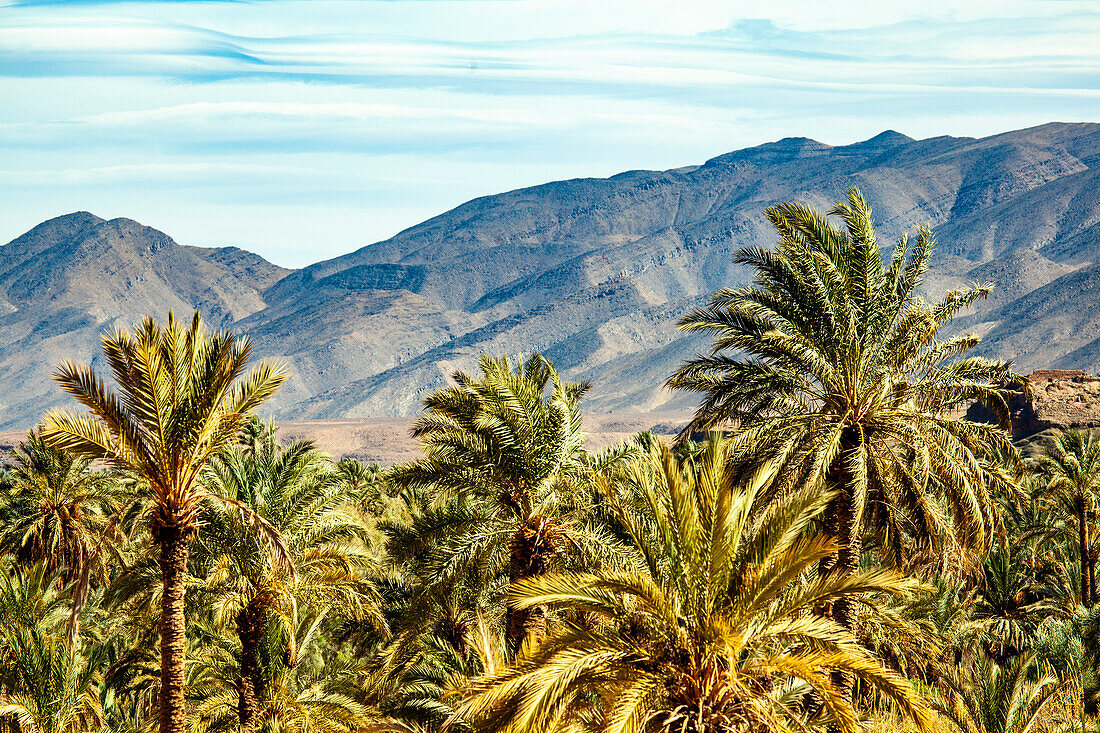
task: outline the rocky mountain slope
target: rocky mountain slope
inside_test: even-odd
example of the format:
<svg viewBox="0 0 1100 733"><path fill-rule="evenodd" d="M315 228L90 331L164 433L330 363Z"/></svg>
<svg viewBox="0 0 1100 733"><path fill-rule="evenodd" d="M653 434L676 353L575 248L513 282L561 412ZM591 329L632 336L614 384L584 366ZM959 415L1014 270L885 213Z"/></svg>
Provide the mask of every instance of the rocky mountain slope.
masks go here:
<svg viewBox="0 0 1100 733"><path fill-rule="evenodd" d="M49 378L53 366L63 360L99 360L99 334L114 324L131 324L150 313L166 315L169 310L188 315L198 307L213 324L227 326L265 307L263 293L288 273L255 255L236 248L215 249L181 246L161 232L127 219L104 220L84 211L45 222L0 249L0 426L23 427L33 424L44 409L65 399Z"/></svg>
<svg viewBox="0 0 1100 733"><path fill-rule="evenodd" d="M747 272L730 261L736 247L772 243L763 209L788 198L825 208L851 185L861 186L874 208L883 245L920 222L934 227L941 244L926 289L932 294L975 280L992 281L998 288L964 323L985 334L984 352L1017 358L1023 371L1044 366L1100 370L1100 124L1051 124L981 139L943 137L917 141L891 131L854 145L833 147L806 139L788 139L719 156L701 165L666 171L631 171L610 178L562 181L473 200L384 241L289 274L241 250L204 250L179 246L164 235L126 220L105 222L83 213L50 221L2 248L0 275L0 332L10 337L0 343L0 425L29 425L44 407L61 399L48 385L48 365L64 355L87 359L103 326L144 313L200 307L214 319L254 336L260 353L285 359L293 374L274 407L285 419L406 415L456 367L472 368L478 354L543 350L572 378L593 381L588 407L594 412L671 410L690 402L659 387L666 374L704 343L676 332L675 318L717 288L745 283Z"/></svg>

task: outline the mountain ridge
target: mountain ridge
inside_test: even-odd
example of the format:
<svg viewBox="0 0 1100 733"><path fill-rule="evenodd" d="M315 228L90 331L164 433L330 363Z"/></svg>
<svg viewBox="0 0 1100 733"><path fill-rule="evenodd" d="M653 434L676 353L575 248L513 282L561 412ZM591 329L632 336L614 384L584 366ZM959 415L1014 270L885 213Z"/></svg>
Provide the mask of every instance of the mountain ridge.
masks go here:
<svg viewBox="0 0 1100 733"><path fill-rule="evenodd" d="M212 323L252 335L259 355L281 358L292 372L273 409L282 419L407 415L417 412L421 395L444 384L453 368L472 368L479 353L546 352L568 377L592 380L590 411L666 411L690 406L689 396L670 394L659 385L672 369L706 343L675 329L676 318L720 287L742 285L750 275L730 258L738 246L770 246L775 239L763 215L766 206L790 199L826 209L851 186L860 186L874 208L882 246L921 223L931 226L941 242L924 289L931 296L975 279L990 279L1001 287L960 323L985 335L981 353L1014 357L1024 371L1041 366L1100 369L1100 308L1091 305L1100 293L1100 124L1053 123L983 138L941 137L915 140L891 129L852 145L831 146L806 138L789 138L716 156L701 164L662 171L627 171L608 178L569 179L474 199L389 238L298 270L283 270L242 249L189 247L128 219L104 220L84 211L46 221L5 246L0 261L0 338L0 399L0 427L29 426L43 408L63 402L43 366L27 357L36 347L42 360L56 359L63 345L81 359L93 358L99 331L145 314L201 307Z"/></svg>

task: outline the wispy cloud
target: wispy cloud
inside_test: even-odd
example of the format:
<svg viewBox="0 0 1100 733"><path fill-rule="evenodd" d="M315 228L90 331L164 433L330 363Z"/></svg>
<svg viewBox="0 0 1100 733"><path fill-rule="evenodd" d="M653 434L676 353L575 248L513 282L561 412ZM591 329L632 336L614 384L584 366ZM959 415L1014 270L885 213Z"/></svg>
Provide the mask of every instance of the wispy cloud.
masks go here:
<svg viewBox="0 0 1100 733"><path fill-rule="evenodd" d="M241 155L263 152L307 153L328 152L391 154L399 151L438 152L486 146L521 148L533 133L577 124L577 120L563 114L542 115L513 109L485 107L466 111L359 102L324 102L314 103L266 101L262 102L201 102L149 109L111 111L76 118L0 124L0 146L53 150L98 147L105 153L112 147L141 147L183 154L195 153Z"/></svg>
<svg viewBox="0 0 1100 733"><path fill-rule="evenodd" d="M690 36L628 34L494 41L459 41L353 33L269 37L237 35L202 27L143 19L92 18L52 19L35 16L0 28L0 75L45 77L134 76L200 82L233 80L290 81L391 88L432 87L505 94L587 93L635 98L640 92L680 99L682 89L728 88L765 83L788 88L876 85L871 91L913 84L923 87L972 88L1077 88L1085 76L1095 81L1100 55L1095 40L1100 29L1100 13L1078 12L1056 16L1015 19L989 18L965 22L911 21L878 27L814 32L781 28L768 21L738 21L727 29Z"/></svg>
<svg viewBox="0 0 1100 733"><path fill-rule="evenodd" d="M394 211L415 218L501 188L572 175L608 174L631 167L661 167L695 162L737 147L794 133L847 143L891 126L911 134L980 134L1044 121L1095 116L1100 87L1100 12L1089 3L976 0L911 9L862 0L827 4L805 0L779 0L755 11L769 18L746 17L725 0L602 2L567 0L433 2L290 0L184 2L120 0L8 2L0 29L0 148L0 215L15 235L28 216L81 199L115 202L136 219L244 200L263 220L311 216L321 202L350 209L328 238L334 251L385 236L399 226ZM249 223L224 215L196 217L186 237L200 243L248 232ZM360 211L362 227L346 228ZM319 256L313 246L301 258Z"/></svg>

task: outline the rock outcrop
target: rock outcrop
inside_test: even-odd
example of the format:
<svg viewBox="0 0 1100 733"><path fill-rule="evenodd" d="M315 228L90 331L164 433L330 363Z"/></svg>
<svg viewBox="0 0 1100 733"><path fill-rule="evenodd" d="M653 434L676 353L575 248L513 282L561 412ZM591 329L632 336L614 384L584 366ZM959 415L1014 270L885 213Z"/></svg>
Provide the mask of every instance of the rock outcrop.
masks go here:
<svg viewBox="0 0 1100 733"><path fill-rule="evenodd" d="M1091 428L1100 427L1100 376L1090 375L1083 370L1039 369L1028 375L1032 390L1031 397L1018 392L1009 402L1012 419L1014 439L1026 438L1048 429ZM967 413L968 419L981 422L992 422L993 417L990 411L980 405L973 405Z"/></svg>

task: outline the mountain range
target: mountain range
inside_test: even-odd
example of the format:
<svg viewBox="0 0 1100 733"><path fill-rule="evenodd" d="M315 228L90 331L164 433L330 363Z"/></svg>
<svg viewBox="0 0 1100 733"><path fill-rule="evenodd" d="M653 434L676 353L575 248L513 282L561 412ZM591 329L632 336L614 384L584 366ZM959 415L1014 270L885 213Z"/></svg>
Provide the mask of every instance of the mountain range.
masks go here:
<svg viewBox="0 0 1100 733"><path fill-rule="evenodd" d="M705 347L706 339L677 332L676 318L719 288L745 284L750 274L731 260L736 248L775 241L763 212L768 205L792 199L825 209L851 186L860 186L873 208L882 246L921 223L934 228L939 244L924 289L930 297L971 281L994 283L994 294L959 322L983 334L980 353L1015 359L1021 372L1044 366L1100 371L1100 123L1050 124L983 138L937 137L918 141L891 130L853 145L833 146L794 137L724 154L698 165L663 171L630 171L608 178L559 181L473 200L385 240L303 269L285 270L239 248L202 248L177 244L168 235L128 219L105 220L83 211L51 219L0 248L0 428L28 428L48 408L66 401L48 375L63 358L99 363L98 336L110 326L199 308L210 323L252 336L258 354L284 361L291 375L271 409L282 419L410 415L417 412L422 395L444 384L454 368L473 368L480 353L515 354L540 350L569 377L592 382L587 410L603 413L683 410L692 399L665 391L660 384L678 363Z"/></svg>

